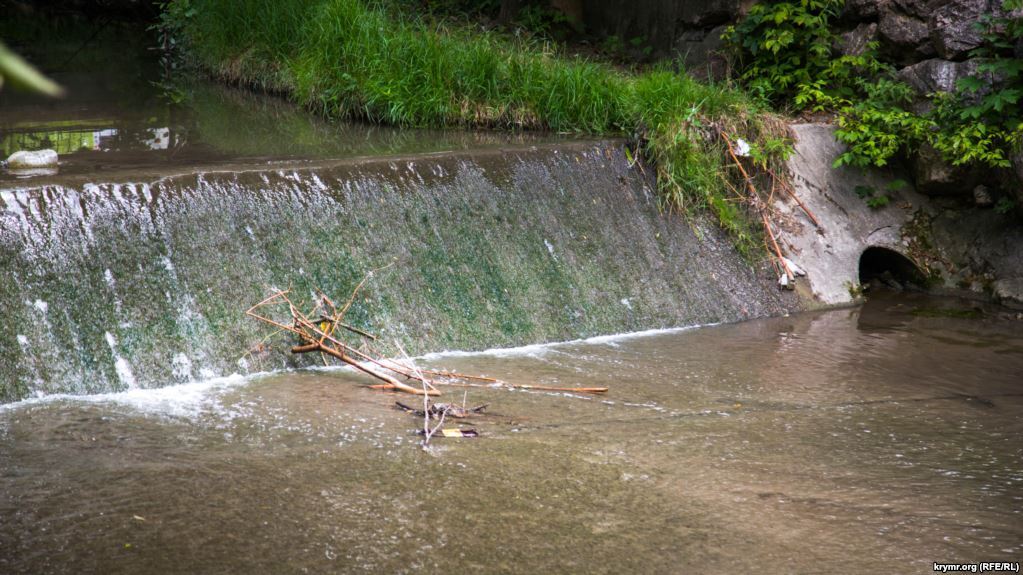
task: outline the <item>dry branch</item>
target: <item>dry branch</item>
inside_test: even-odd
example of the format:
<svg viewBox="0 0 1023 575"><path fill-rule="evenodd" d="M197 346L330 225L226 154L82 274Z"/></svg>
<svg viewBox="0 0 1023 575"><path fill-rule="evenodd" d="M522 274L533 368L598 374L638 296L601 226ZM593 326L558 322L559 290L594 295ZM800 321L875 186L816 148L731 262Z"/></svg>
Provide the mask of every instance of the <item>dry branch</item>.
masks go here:
<svg viewBox="0 0 1023 575"><path fill-rule="evenodd" d="M370 271L356 287L345 305L339 310L330 298L321 292L313 310L307 314L301 311L290 298L290 290L278 290L246 311L248 316L298 337L299 343L290 348L293 354L318 353L335 358L359 371L384 382L385 388L412 394L433 396L441 394L428 380L363 352L343 340L335 332L340 327L362 338L376 340L375 336L344 323L344 317L352 305L358 292L374 272ZM269 307L286 308L291 318L291 326L262 314L262 309ZM423 389L415 388L400 381L392 373L407 379L417 379L424 382ZM315 321L308 319L316 316L316 311L323 311L322 315Z"/></svg>
<svg viewBox="0 0 1023 575"><path fill-rule="evenodd" d="M277 290L247 310L246 315L275 329L259 343L261 347L271 337L284 332L298 339L289 347L292 354L318 353L323 358L333 358L381 382L366 387L373 389L398 391L423 397L423 409L415 409L397 401L398 406L423 418L423 424L417 433L424 436L423 447L428 447L431 438L438 434L445 437L478 437L475 429L442 429L445 418L459 419L483 413L488 404L467 408L464 397L461 406L448 403L433 403L431 397L440 395L439 386L518 389L533 391L553 391L579 393L607 393L607 387L558 387L507 383L491 377L462 374L447 370L421 370L406 353L398 341L393 342L405 361L388 358L374 350L370 343L379 341L376 336L344 322L345 316L352 306L358 293L375 272L371 271L358 284L344 305L339 307L323 292L319 291L309 311L305 311L291 299L291 289ZM290 322L274 318L285 315L290 316ZM405 382L419 382L418 387ZM431 426L431 420L438 422Z"/></svg>
<svg viewBox="0 0 1023 575"><path fill-rule="evenodd" d="M766 202L762 199L754 183L753 179L735 152L730 138L723 130L718 133L724 141L729 155L740 172L749 194L748 198L750 203L757 209L762 220L763 227L773 251L772 255L777 258L777 267L781 268L784 273L782 285L791 288L795 279L796 271L789 265L789 261L785 258L781 250L767 214L768 207ZM791 190L786 189L786 183L782 181L782 187L787 190L820 229L820 225L816 218L802 203ZM771 198L773 199L774 188L778 180L774 173L768 170L772 178Z"/></svg>
<svg viewBox="0 0 1023 575"><path fill-rule="evenodd" d="M773 170L767 169L768 173L772 176L772 181L780 182L782 189L786 191L795 201L803 211L820 231L824 232L824 228L812 211L804 204L796 194L795 191L787 181L778 177Z"/></svg>

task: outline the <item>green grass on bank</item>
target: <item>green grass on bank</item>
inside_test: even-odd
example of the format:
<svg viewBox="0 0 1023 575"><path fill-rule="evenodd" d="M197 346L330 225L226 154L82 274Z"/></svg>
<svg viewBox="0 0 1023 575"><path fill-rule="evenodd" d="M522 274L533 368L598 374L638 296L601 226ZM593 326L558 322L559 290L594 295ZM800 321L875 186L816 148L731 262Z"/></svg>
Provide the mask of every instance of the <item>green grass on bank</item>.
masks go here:
<svg viewBox="0 0 1023 575"><path fill-rule="evenodd" d="M738 90L698 82L685 75L664 69L635 74L623 72L605 64L558 55L544 48L479 30L452 28L411 17L389 13L382 6L357 0L173 0L164 8L163 29L206 69L225 79L290 94L295 100L333 118L350 118L410 127L449 126L548 130L597 134L642 134L648 143L646 155L656 166L663 208L686 212L709 208L747 256L760 250L759 232L739 198L725 182L730 178L717 129L765 144L771 135L764 111Z"/></svg>

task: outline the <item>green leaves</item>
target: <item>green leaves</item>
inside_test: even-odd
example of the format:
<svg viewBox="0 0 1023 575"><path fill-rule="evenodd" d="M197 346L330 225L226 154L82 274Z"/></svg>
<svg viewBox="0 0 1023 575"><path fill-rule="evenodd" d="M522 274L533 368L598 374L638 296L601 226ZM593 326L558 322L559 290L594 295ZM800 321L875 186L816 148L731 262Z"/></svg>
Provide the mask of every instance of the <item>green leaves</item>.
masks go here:
<svg viewBox="0 0 1023 575"><path fill-rule="evenodd" d="M957 93L953 95L940 95L933 98L935 104L930 115L937 127L930 142L954 165L976 164L994 167L1010 167L1012 150L1018 149L1023 141L1023 108L1020 104L1023 99L1023 60L1016 58L1015 45L1023 39L1023 18L1011 16L997 18L989 17L981 25L985 42L970 54L981 61L977 76L963 78L957 81ZM1002 4L1007 13L1019 8L1023 0L1007 0ZM989 83L982 80L983 76L990 78Z"/></svg>
<svg viewBox="0 0 1023 575"><path fill-rule="evenodd" d="M858 185L854 189L857 196L865 201L866 205L872 209L879 209L888 205L892 199L884 193L879 194L872 186ZM907 184L902 180L895 180L887 185L886 188L893 191L905 186ZM901 186L895 187L899 182L901 182Z"/></svg>
<svg viewBox="0 0 1023 575"><path fill-rule="evenodd" d="M984 84L980 79L974 76L970 76L968 77L960 78L956 83L957 88L962 91L976 92L983 88Z"/></svg>
<svg viewBox="0 0 1023 575"><path fill-rule="evenodd" d="M1023 59L1016 58L1015 47L1023 38L1023 18L1010 15L1023 5L1023 0L1005 0L1002 5L1009 17L985 17L980 26L985 42L970 55L980 61L976 75L959 79L956 94L939 93L930 95L930 110L921 114L910 109L916 95L908 85L896 79L894 68L876 58L877 44L871 42L861 54L837 56L832 51L838 39L829 26L842 6L842 0L766 0L752 7L746 19L728 30L723 38L740 53L741 80L755 96L795 109L836 113L837 137L849 147L835 162L835 166L885 166L894 155L911 151L926 143L941 151L946 160L956 165L971 164L1006 167L1012 151L1023 143Z"/></svg>

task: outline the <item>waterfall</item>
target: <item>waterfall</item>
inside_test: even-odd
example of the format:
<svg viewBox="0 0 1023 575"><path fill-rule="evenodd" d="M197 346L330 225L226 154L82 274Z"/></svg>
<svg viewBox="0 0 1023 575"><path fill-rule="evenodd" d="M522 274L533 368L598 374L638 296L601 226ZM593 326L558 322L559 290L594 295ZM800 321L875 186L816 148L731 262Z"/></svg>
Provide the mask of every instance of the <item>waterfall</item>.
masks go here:
<svg viewBox="0 0 1023 575"><path fill-rule="evenodd" d="M51 178L46 184L3 189L0 198L0 402L56 392L89 393L166 385L231 373L280 368L315 359L290 357L282 347L247 354L266 332L242 313L271 289L290 287L299 299L310 299L318 288L343 300L368 270L394 263L371 280L349 314L350 321L390 342L400 340L410 353L518 345L653 328L737 320L782 312L793 303L771 288L770 274L743 262L713 224L659 213L651 183L628 164L616 142L576 142L496 150L337 161L167 175L127 174L99 184Z"/></svg>

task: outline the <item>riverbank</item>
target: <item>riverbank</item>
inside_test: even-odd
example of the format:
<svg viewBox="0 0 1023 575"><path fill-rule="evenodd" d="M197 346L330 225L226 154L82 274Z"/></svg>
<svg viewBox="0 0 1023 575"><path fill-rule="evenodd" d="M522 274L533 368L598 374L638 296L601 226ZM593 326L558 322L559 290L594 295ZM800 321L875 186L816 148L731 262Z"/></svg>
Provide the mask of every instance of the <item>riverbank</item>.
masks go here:
<svg viewBox="0 0 1023 575"><path fill-rule="evenodd" d="M625 135L645 144L635 155L647 154L656 170L662 210L687 212L709 209L743 253L755 260L763 256L759 218L748 215L741 186L727 184L733 175L720 132L743 138L754 146L753 154L777 160L783 155L785 130L779 119L740 91L723 85L702 83L666 68L631 74L600 62L560 55L547 45L518 41L486 31L431 25L415 18L387 13L357 0L318 2L248 0L229 4L200 0L170 3L163 17L163 31L185 48L188 58L219 79L285 94L300 103L333 118L349 118L410 127L458 126L479 128L532 129L605 135Z"/></svg>

